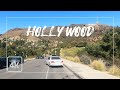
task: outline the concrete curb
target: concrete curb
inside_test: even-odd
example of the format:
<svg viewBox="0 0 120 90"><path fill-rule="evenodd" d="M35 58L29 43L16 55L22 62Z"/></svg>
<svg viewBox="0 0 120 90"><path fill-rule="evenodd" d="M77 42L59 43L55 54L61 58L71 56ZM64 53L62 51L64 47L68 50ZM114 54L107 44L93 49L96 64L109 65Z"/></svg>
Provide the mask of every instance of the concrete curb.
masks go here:
<svg viewBox="0 0 120 90"><path fill-rule="evenodd" d="M81 75L78 74L71 69L64 63L64 66L74 74L77 78L82 79L87 79Z"/></svg>
<svg viewBox="0 0 120 90"><path fill-rule="evenodd" d="M79 66L80 65L72 62L70 64L70 60L69 62L65 62L69 60L63 59L64 60L65 60L64 65L67 69L71 71L74 75L80 79L120 79L119 77L112 75L102 72L101 72L97 70L95 70L85 65L82 65L82 64ZM76 69L76 68L80 68L81 69ZM79 70L77 73L76 70Z"/></svg>
<svg viewBox="0 0 120 90"><path fill-rule="evenodd" d="M66 65L64 63L64 66L74 74L77 78L82 79L87 79L83 77L84 76L79 75L71 69Z"/></svg>

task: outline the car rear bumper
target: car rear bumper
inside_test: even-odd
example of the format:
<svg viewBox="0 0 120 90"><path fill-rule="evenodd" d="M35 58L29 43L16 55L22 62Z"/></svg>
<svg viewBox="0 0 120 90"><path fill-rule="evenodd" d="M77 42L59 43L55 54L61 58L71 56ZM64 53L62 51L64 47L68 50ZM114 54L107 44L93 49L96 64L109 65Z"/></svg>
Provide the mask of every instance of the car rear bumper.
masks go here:
<svg viewBox="0 0 120 90"><path fill-rule="evenodd" d="M58 64L50 63L49 67L50 66L63 66L63 64Z"/></svg>

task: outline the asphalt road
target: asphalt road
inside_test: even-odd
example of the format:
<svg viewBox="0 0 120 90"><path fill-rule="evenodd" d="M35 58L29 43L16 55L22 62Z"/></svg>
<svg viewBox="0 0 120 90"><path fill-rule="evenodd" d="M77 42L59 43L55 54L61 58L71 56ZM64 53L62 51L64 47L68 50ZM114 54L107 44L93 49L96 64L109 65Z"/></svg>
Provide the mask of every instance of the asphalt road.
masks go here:
<svg viewBox="0 0 120 90"><path fill-rule="evenodd" d="M46 64L44 59L33 59L35 60L25 62L23 65L23 69L22 72L16 72L18 73L14 72L7 72L5 67L5 69L0 69L0 79L78 79L73 73L64 66L62 67L50 67L47 65Z"/></svg>

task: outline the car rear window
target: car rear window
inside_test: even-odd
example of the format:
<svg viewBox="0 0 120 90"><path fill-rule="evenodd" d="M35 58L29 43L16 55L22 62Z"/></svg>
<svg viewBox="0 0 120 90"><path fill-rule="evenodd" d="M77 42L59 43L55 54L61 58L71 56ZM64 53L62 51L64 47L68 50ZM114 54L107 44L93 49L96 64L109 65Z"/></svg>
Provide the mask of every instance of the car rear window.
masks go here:
<svg viewBox="0 0 120 90"><path fill-rule="evenodd" d="M61 58L59 57L52 57L52 59L53 59L57 60Z"/></svg>
<svg viewBox="0 0 120 90"><path fill-rule="evenodd" d="M21 58L9 58L9 60L21 60Z"/></svg>
<svg viewBox="0 0 120 90"><path fill-rule="evenodd" d="M6 60L6 58L5 57L1 57L0 60Z"/></svg>

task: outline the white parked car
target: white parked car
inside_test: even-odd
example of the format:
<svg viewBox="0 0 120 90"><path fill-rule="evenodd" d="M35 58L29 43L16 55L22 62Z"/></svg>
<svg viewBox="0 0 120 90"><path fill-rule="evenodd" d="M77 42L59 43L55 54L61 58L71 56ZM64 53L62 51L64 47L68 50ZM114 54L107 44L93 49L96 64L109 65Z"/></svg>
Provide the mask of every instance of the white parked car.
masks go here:
<svg viewBox="0 0 120 90"><path fill-rule="evenodd" d="M58 56L49 56L46 61L46 64L50 66L63 66L63 60Z"/></svg>

